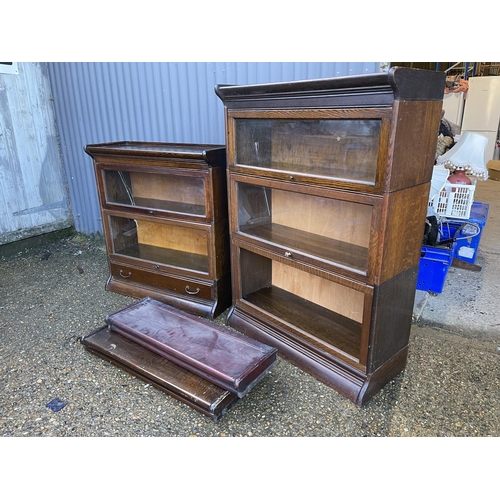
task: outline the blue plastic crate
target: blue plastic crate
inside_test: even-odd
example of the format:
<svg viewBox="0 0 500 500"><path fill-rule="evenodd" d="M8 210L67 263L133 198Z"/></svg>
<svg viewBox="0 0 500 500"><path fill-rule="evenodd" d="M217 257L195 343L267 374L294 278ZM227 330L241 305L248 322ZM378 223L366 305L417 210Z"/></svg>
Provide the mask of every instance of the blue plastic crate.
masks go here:
<svg viewBox="0 0 500 500"><path fill-rule="evenodd" d="M451 238L457 238L455 245L455 250L454 257L469 263L474 264L476 259L479 246L483 230L487 219L489 208L489 204L484 204L480 202L474 202L471 211L471 215L469 219L465 220L455 221L451 219L441 225L440 241ZM467 223L471 223L476 226L463 227L462 226ZM476 232L479 228L479 233Z"/></svg>
<svg viewBox="0 0 500 500"><path fill-rule="evenodd" d="M417 280L417 289L438 294L442 292L444 287L445 282L448 271L453 259L454 253L454 244L450 249L426 246L422 247L419 269Z"/></svg>

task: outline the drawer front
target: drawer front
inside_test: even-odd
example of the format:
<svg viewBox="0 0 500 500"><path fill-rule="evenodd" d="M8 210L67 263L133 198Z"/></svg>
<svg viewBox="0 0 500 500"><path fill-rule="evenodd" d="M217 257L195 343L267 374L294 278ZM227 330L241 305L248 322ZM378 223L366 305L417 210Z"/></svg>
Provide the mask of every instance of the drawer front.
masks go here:
<svg viewBox="0 0 500 500"><path fill-rule="evenodd" d="M110 271L113 277L124 281L141 283L171 291L188 297L212 300L213 296L213 286L196 280L191 280L146 270L137 267L125 265L115 262L110 262Z"/></svg>

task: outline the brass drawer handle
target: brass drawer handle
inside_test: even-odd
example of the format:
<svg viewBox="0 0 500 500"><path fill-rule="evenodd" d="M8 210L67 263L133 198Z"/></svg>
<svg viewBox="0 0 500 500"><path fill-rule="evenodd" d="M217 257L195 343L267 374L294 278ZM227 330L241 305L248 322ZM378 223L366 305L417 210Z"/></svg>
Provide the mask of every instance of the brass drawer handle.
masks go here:
<svg viewBox="0 0 500 500"><path fill-rule="evenodd" d="M200 288L196 288L194 291L189 289L189 285L188 284L185 288L186 293L191 294L189 295L194 295L199 293L200 292Z"/></svg>
<svg viewBox="0 0 500 500"><path fill-rule="evenodd" d="M130 272L129 271L128 275L124 275L122 270L120 269L119 273L121 277L127 279L131 277L132 273Z"/></svg>

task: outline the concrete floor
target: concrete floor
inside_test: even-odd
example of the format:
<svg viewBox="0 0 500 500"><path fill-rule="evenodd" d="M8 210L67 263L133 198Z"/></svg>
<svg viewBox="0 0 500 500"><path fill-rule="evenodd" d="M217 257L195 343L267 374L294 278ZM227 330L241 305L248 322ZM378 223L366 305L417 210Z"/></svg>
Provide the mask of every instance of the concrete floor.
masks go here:
<svg viewBox="0 0 500 500"><path fill-rule="evenodd" d="M442 293L438 294L431 294L417 290L414 314L414 320L423 325L438 326L446 329L451 332L470 337L487 337L493 339L497 338L500 344L500 182L491 180L477 182L474 200L490 204L488 217L482 233L475 264L481 266L481 271L477 272L454 267L450 267Z"/></svg>
<svg viewBox="0 0 500 500"><path fill-rule="evenodd" d="M497 307L500 278L499 251L497 247L500 221L500 182L487 181L478 184L475 200L490 203L490 211L478 252L477 263L483 267L479 273L451 267L443 292L438 295L419 294L420 310L412 327L407 368L360 409L331 389L280 358L275 369L219 421L215 422L84 350L78 339L103 325L107 314L133 302L132 298L104 291L104 285L108 275L104 242L77 235L0 258L0 436L104 437L108 436L131 437L246 437L500 437L500 370L500 313ZM67 405L56 413L46 406L56 397ZM358 455L366 451L359 446L354 448Z"/></svg>
<svg viewBox="0 0 500 500"><path fill-rule="evenodd" d="M479 182L475 199L491 205L478 253L479 273L451 267L441 295L417 294L415 319L411 331L408 362L405 370L360 408L281 358L272 372L222 418L216 422L84 350L78 339L104 324L105 315L131 303L134 299L103 290L108 273L103 242L76 235L0 258L0 434L3 438L0 462L5 487L30 487L35 498L61 490L63 484L68 492L84 472L103 475L100 491L107 485L111 495L131 498L130 482L124 471L131 472L138 482L133 498L153 488L154 493L164 493L164 483L151 478L175 477L171 485L197 483L190 489L198 494L218 476L241 496L242 472L259 473L259 488L265 473L271 484L278 484L281 495L322 497L332 493L330 477L341 478L341 484L357 484L360 472L368 484L376 484L384 473L396 481L413 473L425 496L431 487L435 496L446 498L491 498L496 488L495 438L500 437L500 314L498 307L500 275L498 240L500 221L500 181ZM14 440L9 437L263 437L319 437L323 438L376 437L469 437L461 440L386 440L374 442L344 439L326 440L157 440ZM53 412L47 405L58 398L65 407Z"/></svg>

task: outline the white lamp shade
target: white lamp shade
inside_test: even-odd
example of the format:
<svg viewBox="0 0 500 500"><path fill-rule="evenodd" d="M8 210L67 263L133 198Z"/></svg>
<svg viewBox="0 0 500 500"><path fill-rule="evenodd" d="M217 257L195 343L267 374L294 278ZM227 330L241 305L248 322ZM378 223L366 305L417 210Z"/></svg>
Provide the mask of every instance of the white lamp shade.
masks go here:
<svg viewBox="0 0 500 500"><path fill-rule="evenodd" d="M465 131L461 136L460 141L444 154L437 157L436 165L442 165L451 170L464 170L468 173L481 179L486 180L488 176L485 159L485 154L488 143L488 139L483 135L469 131Z"/></svg>

